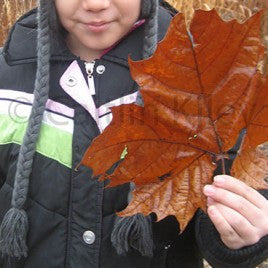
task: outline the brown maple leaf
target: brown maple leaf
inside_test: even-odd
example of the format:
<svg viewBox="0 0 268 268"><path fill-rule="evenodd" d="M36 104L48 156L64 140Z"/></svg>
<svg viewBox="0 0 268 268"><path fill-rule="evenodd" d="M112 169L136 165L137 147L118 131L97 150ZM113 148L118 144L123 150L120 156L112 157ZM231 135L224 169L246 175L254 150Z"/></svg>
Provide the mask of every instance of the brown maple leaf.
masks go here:
<svg viewBox="0 0 268 268"><path fill-rule="evenodd" d="M215 11L206 12L198 10L191 24L191 34L187 31L183 15L178 15L173 19L165 40L159 43L156 53L150 59L137 62L130 62L132 76L140 86L144 102L144 107L131 104L112 108L113 121L88 149L83 160L83 164L92 167L95 175L100 175L100 179L110 179L110 187L129 182L134 182L136 186L131 203L120 215L125 216L140 212L144 214L155 212L159 220L169 215L175 215L180 223L182 231L198 208L206 209L205 197L202 192L203 186L211 182L216 166L215 161L220 160L222 173L226 173L225 160L229 151L236 143L242 129L247 129L236 163L246 161L257 166L263 171L254 173L254 168L245 169L236 164L234 171L237 177L242 177L252 186L263 189L268 186L263 177L266 171L263 165L263 155L254 151L256 146L265 142L268 135L267 98L268 78L258 73L258 66L264 55L264 47L261 42L260 29L261 13L257 14L242 25L234 21L226 23L221 20ZM106 172L113 164L119 161L122 153L128 153L110 176ZM251 161L252 154L257 158Z"/></svg>
<svg viewBox="0 0 268 268"><path fill-rule="evenodd" d="M262 28L263 42L266 48L266 55L260 69L264 74L268 75L268 1L266 0L209 0L168 0L166 1L174 7L174 8L183 13L186 21L187 28L189 28L194 14L195 10L203 10L208 11L214 9L216 10L223 20L228 21L235 19L242 24L254 14L262 9L266 9L265 13L266 13L263 17Z"/></svg>

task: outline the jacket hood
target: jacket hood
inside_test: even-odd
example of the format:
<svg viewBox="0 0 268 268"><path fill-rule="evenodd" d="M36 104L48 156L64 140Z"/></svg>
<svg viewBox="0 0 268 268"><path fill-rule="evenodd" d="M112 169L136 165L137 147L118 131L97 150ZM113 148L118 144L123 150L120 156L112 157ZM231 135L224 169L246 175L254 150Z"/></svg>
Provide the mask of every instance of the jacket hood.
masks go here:
<svg viewBox="0 0 268 268"><path fill-rule="evenodd" d="M37 43L37 9L33 9L21 17L14 25L11 30L3 50L3 54L8 65L13 65L36 62L37 58L37 53L36 49ZM120 60L122 64L128 66L128 55L134 60L140 60L142 55L141 56L144 34L144 24L128 34L128 38L124 39L111 50L102 57L107 59L107 60L116 58ZM63 60L65 61L77 59L77 57L71 53L69 49L63 44L65 42L57 42L55 38L52 37L51 56L51 60ZM159 17L159 32L162 33L166 31L170 22L171 17L164 9L160 8ZM158 36L159 41L164 37L163 34ZM131 55L128 54L132 51Z"/></svg>

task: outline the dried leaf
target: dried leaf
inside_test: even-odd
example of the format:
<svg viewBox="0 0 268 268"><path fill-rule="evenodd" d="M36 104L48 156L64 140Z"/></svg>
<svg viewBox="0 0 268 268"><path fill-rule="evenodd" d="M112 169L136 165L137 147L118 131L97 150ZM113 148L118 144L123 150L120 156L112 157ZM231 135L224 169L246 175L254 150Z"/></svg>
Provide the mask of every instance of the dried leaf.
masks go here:
<svg viewBox="0 0 268 268"><path fill-rule="evenodd" d="M228 156L228 152L235 144L242 129L248 130L240 151L240 160L249 159L254 147L267 141L268 127L267 107L268 101L267 88L268 82L267 77L260 74L258 66L264 55L264 47L261 42L260 27L262 12L257 14L243 24L238 24L235 20L224 24L215 11L206 12L198 10L191 25L191 34L187 31L183 15L177 15L171 24L165 40L159 43L156 53L148 60L130 63L132 76L140 86L145 105L141 107L132 104L112 108L114 118L108 128L95 140L83 159L83 164L92 167L95 175L101 175L101 179L110 179L112 186L128 182L134 182L136 186L131 203L120 215L128 215L140 212L147 214L155 212L160 220L168 215L175 215L180 223L182 231L199 207L205 210L205 198L202 193L202 187L212 181L212 176L216 168L215 162L219 159L222 164L222 172L226 173L224 161ZM268 185L261 176L265 173L256 172L251 174L256 180L247 180L251 186L268 188ZM111 175L105 173L119 159L126 147L128 153ZM234 172L243 179L244 169L234 168ZM252 130L258 126L257 133Z"/></svg>
<svg viewBox="0 0 268 268"><path fill-rule="evenodd" d="M262 73L268 75L268 1L265 1L265 12L263 17L262 26L262 30L263 42L265 46L266 50L265 52L265 56L263 61L262 70L261 68Z"/></svg>
<svg viewBox="0 0 268 268"><path fill-rule="evenodd" d="M133 200L127 208L118 215L122 217L135 214L138 211L148 215L148 211L156 213L158 221L164 218L168 215L175 215L179 221L181 230L184 230L188 223L189 219L191 219L198 207L202 208L205 212L206 208L206 200L202 192L203 187L210 181L215 167L211 162L210 157L205 154L201 156L182 171L173 171L174 179L169 178L162 181L141 186L135 189L133 195ZM198 176L199 180L195 180Z"/></svg>
<svg viewBox="0 0 268 268"><path fill-rule="evenodd" d="M242 180L248 184L251 185L259 184L261 182L263 183L263 187L264 189L268 181L268 159L258 147L257 149L253 150L255 149L248 150L241 155L238 155L236 159L232 168L232 174L237 177L238 175L241 180ZM259 178L264 178L264 180L259 180Z"/></svg>
<svg viewBox="0 0 268 268"><path fill-rule="evenodd" d="M250 113L244 115L244 119L246 123L247 134L244 139L241 147L235 160L233 164L232 171L232 175L239 178L248 184L253 186L256 185L256 180L258 180L259 188L264 188L267 186L268 168L268 154L267 145L262 145L263 137L268 137L268 110L267 101L268 79L267 79L265 84L258 92L255 99L253 98L250 100L252 101L251 106ZM264 178L264 180L259 180L259 178ZM257 145L261 144L261 146Z"/></svg>
<svg viewBox="0 0 268 268"><path fill-rule="evenodd" d="M207 11L214 9L216 10L223 20L228 21L235 19L242 24L254 14L262 9L266 9L265 15L263 17L262 28L263 42L266 48L266 54L263 61L260 66L261 73L268 75L268 1L264 0L167 0L172 6L184 14L186 22L187 28L189 28L195 11L200 9Z"/></svg>

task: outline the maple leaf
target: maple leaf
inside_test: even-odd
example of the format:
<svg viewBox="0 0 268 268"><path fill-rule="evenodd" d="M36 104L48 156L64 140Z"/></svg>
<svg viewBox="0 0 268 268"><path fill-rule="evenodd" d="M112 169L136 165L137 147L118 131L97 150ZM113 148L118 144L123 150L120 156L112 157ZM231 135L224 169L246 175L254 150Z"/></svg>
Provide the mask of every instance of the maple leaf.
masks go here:
<svg viewBox="0 0 268 268"><path fill-rule="evenodd" d="M253 186L258 185L263 188L265 188L265 182L268 183L267 176L268 178L268 143L260 146L257 146L263 142L263 137L268 137L268 108L267 97L268 83L266 83L258 93L255 99L253 97L251 100L252 109L248 109L252 113L245 114L244 118L247 130L247 134L244 138L242 145L234 162L232 168L232 175L239 178L248 184ZM264 178L264 180L259 180L259 178ZM262 183L260 186L260 181Z"/></svg>
<svg viewBox="0 0 268 268"><path fill-rule="evenodd" d="M100 175L100 179L110 179L110 187L129 182L134 182L136 186L132 200L126 209L118 215L127 216L140 212L144 214L156 213L159 220L169 215L175 215L180 223L182 232L198 208L206 209L206 200L202 192L203 186L211 182L216 166L215 161L220 160L223 173L227 172L224 159L228 157L228 151L235 145L242 130L247 128L233 172L239 179L240 175L252 186L259 188L267 188L267 184L263 177L266 171L262 161L268 161L260 152L254 151L256 146L265 142L268 135L267 97L268 79L258 71L258 66L264 55L264 47L261 41L260 30L261 12L255 15L244 24L239 24L235 21L226 23L222 21L214 10L209 12L197 11L191 25L191 35L187 30L182 14L175 16L163 41L159 43L156 53L149 59L130 63L132 76L140 86L145 107L130 104L112 108L113 121L88 149L83 159L82 163L93 168L95 175ZM263 172L254 172L254 168L246 169L238 165L246 159L251 164L257 165ZM112 174L108 175L105 171L124 157ZM252 155L257 158L252 161Z"/></svg>
<svg viewBox="0 0 268 268"><path fill-rule="evenodd" d="M248 19L254 14L262 9L266 9L265 13L262 20L262 28L263 42L266 48L266 54L263 62L261 66L262 73L268 75L268 0L249 0L245 1L237 0L168 0L166 1L176 9L183 13L185 18L187 28L189 28L194 14L195 10L203 10L207 11L215 9L224 21L229 21L235 19L240 23L244 22Z"/></svg>

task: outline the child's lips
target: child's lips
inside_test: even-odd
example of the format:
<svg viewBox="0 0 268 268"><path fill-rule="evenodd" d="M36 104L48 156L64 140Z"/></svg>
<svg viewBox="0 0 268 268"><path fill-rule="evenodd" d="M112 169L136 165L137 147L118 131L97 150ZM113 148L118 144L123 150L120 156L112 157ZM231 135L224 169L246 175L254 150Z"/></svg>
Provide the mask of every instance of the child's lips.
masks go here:
<svg viewBox="0 0 268 268"><path fill-rule="evenodd" d="M106 31L109 27L111 23L112 22L106 21L108 22L104 21L100 21L102 22L93 22L87 23L85 24L88 30L90 30L90 31L98 33L98 32L102 32Z"/></svg>

